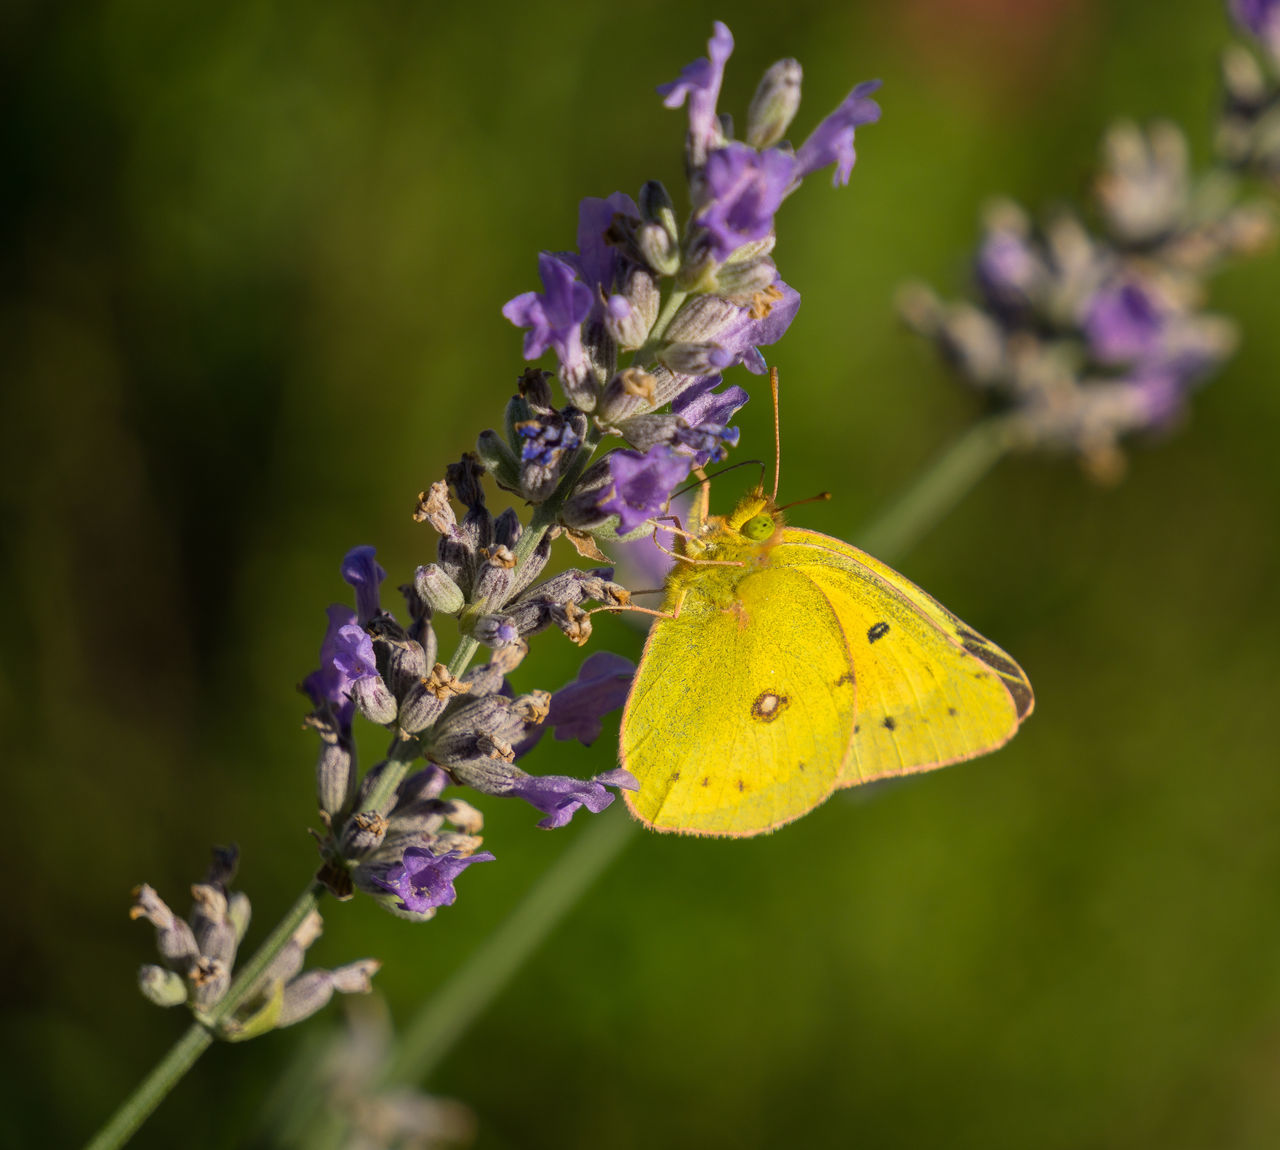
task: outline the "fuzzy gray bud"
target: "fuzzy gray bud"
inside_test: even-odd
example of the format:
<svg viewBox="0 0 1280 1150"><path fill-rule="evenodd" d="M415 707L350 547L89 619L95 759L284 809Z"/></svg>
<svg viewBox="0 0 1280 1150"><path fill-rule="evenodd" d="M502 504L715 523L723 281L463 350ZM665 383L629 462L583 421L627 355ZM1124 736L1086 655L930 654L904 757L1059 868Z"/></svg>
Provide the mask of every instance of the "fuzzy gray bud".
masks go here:
<svg viewBox="0 0 1280 1150"><path fill-rule="evenodd" d="M797 60L788 58L779 60L766 71L750 103L745 140L752 148L765 149L778 142L786 133L798 109L801 97L802 69Z"/></svg>
<svg viewBox="0 0 1280 1150"><path fill-rule="evenodd" d="M138 982L141 993L154 1004L166 1008L183 1004L187 1001L188 993L185 980L175 972L156 965L143 965L139 971Z"/></svg>
<svg viewBox="0 0 1280 1150"><path fill-rule="evenodd" d="M459 615L466 603L463 594L455 581L436 563L417 567L415 574L414 590L431 608L433 612L448 616Z"/></svg>

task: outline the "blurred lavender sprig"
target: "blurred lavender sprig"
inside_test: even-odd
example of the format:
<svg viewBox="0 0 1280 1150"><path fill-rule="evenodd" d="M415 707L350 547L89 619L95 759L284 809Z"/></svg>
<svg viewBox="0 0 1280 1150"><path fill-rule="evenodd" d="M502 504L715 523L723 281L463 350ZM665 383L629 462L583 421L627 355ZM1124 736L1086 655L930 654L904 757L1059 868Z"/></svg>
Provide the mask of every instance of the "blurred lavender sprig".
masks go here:
<svg viewBox="0 0 1280 1150"><path fill-rule="evenodd" d="M1257 39L1260 55L1239 44L1223 55L1224 98L1213 164L1193 173L1185 134L1174 123L1115 123L1103 137L1101 164L1088 210L1060 207L1039 222L1010 200L990 204L973 263L974 299L945 303L928 287L913 284L900 295L900 310L913 328L931 338L963 381L1008 415L1004 428L1015 448L1073 453L1094 478L1111 482L1123 472L1122 440L1134 434L1165 430L1182 418L1194 393L1234 351L1238 337L1232 320L1203 310L1208 278L1235 258L1257 254L1275 234L1272 204L1252 190L1254 180L1280 187L1280 93L1276 73L1280 4L1257 0L1232 0L1238 24Z"/></svg>

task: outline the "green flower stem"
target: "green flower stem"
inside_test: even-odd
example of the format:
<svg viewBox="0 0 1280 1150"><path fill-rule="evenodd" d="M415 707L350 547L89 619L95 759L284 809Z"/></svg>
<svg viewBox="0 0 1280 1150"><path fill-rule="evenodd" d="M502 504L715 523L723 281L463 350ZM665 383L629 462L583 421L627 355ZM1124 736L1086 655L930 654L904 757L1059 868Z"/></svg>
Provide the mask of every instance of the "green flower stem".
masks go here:
<svg viewBox="0 0 1280 1150"><path fill-rule="evenodd" d="M313 883L294 904L247 964L243 966L223 999L189 1028L163 1059L121 1105L88 1145L87 1150L113 1150L124 1145L212 1043L217 1026L256 991L262 975L316 905L322 888Z"/></svg>
<svg viewBox="0 0 1280 1150"><path fill-rule="evenodd" d="M382 1085L416 1082L427 1078L450 1048L607 867L637 835L638 824L617 810L592 817L569 846L538 880L519 905L445 984L428 1000L401 1035L395 1055L382 1072Z"/></svg>
<svg viewBox="0 0 1280 1150"><path fill-rule="evenodd" d="M588 827L530 889L524 900L464 965L426 1001L404 1031L395 1054L384 1071L383 1084L424 1081L455 1042L500 991L629 841L636 839L639 824L615 814L595 816ZM916 482L858 537L867 550L880 557L901 555L949 512L1013 444L1005 419L990 419L972 426Z"/></svg>
<svg viewBox="0 0 1280 1150"><path fill-rule="evenodd" d="M203 1026L196 1022L185 1033L162 1060L125 1101L87 1146L86 1150L112 1150L125 1144L174 1086L213 1042L213 1035Z"/></svg>
<svg viewBox="0 0 1280 1150"><path fill-rule="evenodd" d="M947 515L994 465L1015 445L1014 425L1008 417L991 417L975 424L964 433L904 492L880 515L854 537L856 544L870 554L887 562L893 562L906 553Z"/></svg>

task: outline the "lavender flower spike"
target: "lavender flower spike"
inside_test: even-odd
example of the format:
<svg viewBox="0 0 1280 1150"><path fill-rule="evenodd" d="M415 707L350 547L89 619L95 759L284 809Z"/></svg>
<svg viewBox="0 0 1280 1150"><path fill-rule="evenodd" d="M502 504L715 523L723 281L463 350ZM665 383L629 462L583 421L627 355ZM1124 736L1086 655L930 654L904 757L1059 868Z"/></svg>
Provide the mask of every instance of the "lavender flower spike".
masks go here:
<svg viewBox="0 0 1280 1150"><path fill-rule="evenodd" d="M412 846L406 849L401 862L392 866L383 877L373 877L373 882L399 897L401 909L414 913L422 913L440 906L452 905L456 899L454 880L467 867L476 862L493 861L495 856L486 851L464 856L458 850L437 855L428 848Z"/></svg>

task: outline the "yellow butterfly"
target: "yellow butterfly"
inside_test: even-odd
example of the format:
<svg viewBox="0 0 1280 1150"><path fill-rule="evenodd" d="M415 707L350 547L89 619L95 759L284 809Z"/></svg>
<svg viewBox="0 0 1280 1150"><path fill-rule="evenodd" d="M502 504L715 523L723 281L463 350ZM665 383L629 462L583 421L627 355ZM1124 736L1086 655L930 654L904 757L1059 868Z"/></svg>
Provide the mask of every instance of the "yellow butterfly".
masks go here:
<svg viewBox="0 0 1280 1150"><path fill-rule="evenodd" d="M700 509L678 548L678 560L667 580L662 614L650 632L621 723L621 764L639 779L638 792L624 792L632 815L657 830L703 835L746 836L772 830L812 810L839 788L942 766L993 751L1011 738L1034 705L1031 683L1013 659L900 574L853 546L820 533L786 526L775 501L757 488L726 517L706 515L706 484Z"/></svg>

